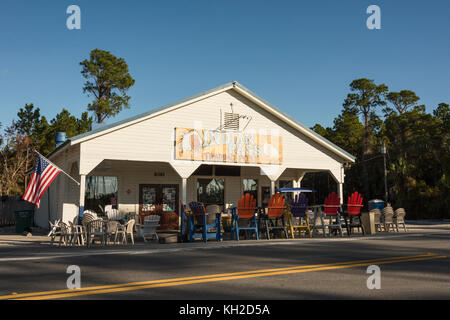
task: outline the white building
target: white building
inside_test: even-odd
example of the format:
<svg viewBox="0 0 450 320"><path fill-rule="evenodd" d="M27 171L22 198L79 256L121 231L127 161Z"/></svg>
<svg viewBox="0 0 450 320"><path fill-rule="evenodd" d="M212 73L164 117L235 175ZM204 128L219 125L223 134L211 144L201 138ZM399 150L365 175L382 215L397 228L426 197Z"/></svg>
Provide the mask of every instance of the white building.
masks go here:
<svg viewBox="0 0 450 320"><path fill-rule="evenodd" d="M133 212L144 213L153 210L155 204L163 204L163 210L180 212L180 199L184 204L194 201L213 202L226 207L236 203L244 192L251 192L257 197L258 205L262 205L276 188L289 181L294 187L299 186L306 172L328 171L338 184L337 192L342 200L344 177L344 164L354 162L354 157L287 115L237 82L232 82L200 94L140 115L68 139L56 148L48 158L82 184L81 188L61 173L41 200L41 206L35 216L36 224L47 228L49 220L60 219L71 222L84 209L98 209L98 203L115 205L121 213Z"/></svg>

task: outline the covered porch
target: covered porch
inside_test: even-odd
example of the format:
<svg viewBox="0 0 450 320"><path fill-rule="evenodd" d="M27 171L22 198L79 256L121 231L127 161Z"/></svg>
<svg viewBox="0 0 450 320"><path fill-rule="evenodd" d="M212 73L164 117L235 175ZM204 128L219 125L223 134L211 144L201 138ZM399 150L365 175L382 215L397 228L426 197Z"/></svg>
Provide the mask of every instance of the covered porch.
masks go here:
<svg viewBox="0 0 450 320"><path fill-rule="evenodd" d="M320 172L329 172L337 184L337 190L326 190L342 193L342 177L336 177L331 170L288 168L281 166L206 163L198 162L174 163L166 162L112 160L104 159L86 175L80 175L81 186L79 195L80 209L78 213L81 217L85 209L101 214L106 205L116 209L122 215L133 213L144 216L157 212L161 217L160 231L181 231L181 208L180 203L187 204L193 201L198 201L208 205L218 205L223 213L227 213L229 208L236 206L238 200L244 193L250 193L256 199L258 207L266 207L269 199L279 188L294 187L301 187L303 179L307 173ZM64 220L71 220L73 214L64 213ZM74 162L75 167L79 166Z"/></svg>

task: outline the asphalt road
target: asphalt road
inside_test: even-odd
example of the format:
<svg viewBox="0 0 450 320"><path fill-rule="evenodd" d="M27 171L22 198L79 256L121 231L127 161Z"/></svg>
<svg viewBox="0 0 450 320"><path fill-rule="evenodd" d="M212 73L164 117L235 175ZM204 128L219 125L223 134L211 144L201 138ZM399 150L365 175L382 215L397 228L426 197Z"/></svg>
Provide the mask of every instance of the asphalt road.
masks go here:
<svg viewBox="0 0 450 320"><path fill-rule="evenodd" d="M61 248L45 246L23 247L0 247L0 299L22 298L45 299L161 299L166 300L183 299L219 299L223 300L262 299L450 299L450 232L429 232L421 234L400 234L372 238L314 239L272 241L268 240L214 243L207 243L122 247L92 248ZM65 272L70 265L80 266L81 274L81 290L67 290L66 282L70 275ZM367 289L368 265L378 265L381 271L381 289Z"/></svg>

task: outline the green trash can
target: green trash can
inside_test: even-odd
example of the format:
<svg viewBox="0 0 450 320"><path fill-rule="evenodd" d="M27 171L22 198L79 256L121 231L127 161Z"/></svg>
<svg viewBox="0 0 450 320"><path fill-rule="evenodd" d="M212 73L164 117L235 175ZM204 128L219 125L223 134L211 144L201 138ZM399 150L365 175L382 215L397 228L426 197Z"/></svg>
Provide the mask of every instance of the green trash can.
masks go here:
<svg viewBox="0 0 450 320"><path fill-rule="evenodd" d="M33 210L16 210L15 213L16 226L15 229L16 233L20 234L27 230L31 228L33 224Z"/></svg>

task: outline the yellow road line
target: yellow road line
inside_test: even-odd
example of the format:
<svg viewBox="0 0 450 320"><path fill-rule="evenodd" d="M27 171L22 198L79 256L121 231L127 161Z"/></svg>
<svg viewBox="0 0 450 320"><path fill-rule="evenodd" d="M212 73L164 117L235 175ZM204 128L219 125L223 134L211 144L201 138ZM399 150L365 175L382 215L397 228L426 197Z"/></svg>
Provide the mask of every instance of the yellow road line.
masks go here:
<svg viewBox="0 0 450 320"><path fill-rule="evenodd" d="M375 263L379 261L392 260L429 256L431 254L422 254L420 255L386 258L381 258L375 259L333 263L325 264L311 265L290 267L271 269L262 269L258 270L229 273L187 277L167 279L136 282L120 284L97 286L82 288L74 290L75 289L65 289L61 290L30 293L8 295L4 296L0 296L0 300L4 299L35 296L73 292L78 292L112 288L151 284L158 283L175 282L179 281L200 279L230 276L257 273L298 269L303 269L339 265L343 265L366 262L370 262Z"/></svg>
<svg viewBox="0 0 450 320"><path fill-rule="evenodd" d="M117 288L103 290L91 291L75 293L76 292L58 295L42 296L31 298L16 299L19 300L42 300L64 298L110 293L118 292L133 291L151 288L175 286L191 284L196 284L210 282L215 282L229 280L245 279L250 278L298 273L314 271L328 270L366 266L370 266L373 262L369 263L363 263L343 265L339 265L319 268L315 268L292 270L283 271L241 275L226 277L221 277L205 279L200 279L196 280L154 284ZM377 262L377 264L384 264L424 260L442 258L446 258L446 256L430 256L428 257L404 259Z"/></svg>
<svg viewBox="0 0 450 320"><path fill-rule="evenodd" d="M102 286L90 287L73 290L62 290L21 294L15 295L0 296L0 299L8 299L19 300L23 299L30 300L38 300L62 298L109 293L139 290L150 288L174 286L210 282L269 276L306 272L347 268L362 266L368 266L375 263L380 264L397 263L402 262L446 258L446 256L440 256L429 254L421 255L365 260L316 265L281 268L239 272L201 276L139 282Z"/></svg>

